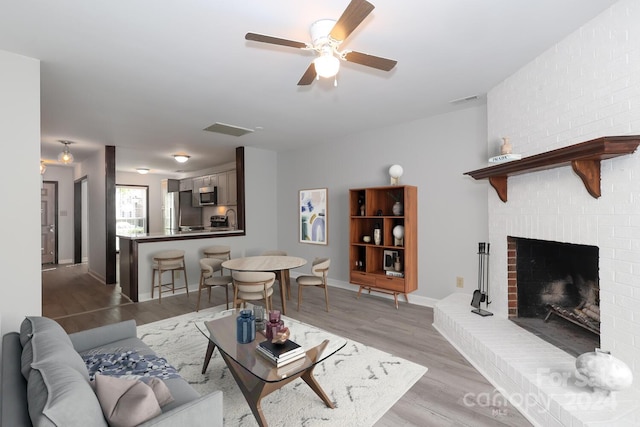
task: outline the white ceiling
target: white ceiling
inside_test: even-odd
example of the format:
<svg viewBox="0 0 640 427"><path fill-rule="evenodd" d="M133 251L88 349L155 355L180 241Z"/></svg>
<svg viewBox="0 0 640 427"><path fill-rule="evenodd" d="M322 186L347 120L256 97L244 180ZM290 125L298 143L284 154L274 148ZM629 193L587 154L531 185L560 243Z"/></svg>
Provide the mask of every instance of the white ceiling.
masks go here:
<svg viewBox="0 0 640 427"><path fill-rule="evenodd" d="M338 19L349 0L129 0L96 1L76 0L0 0L0 49L41 59L42 158L51 163L63 148L58 139L75 141L70 150L79 159L107 144L116 146L117 170L130 171L142 166L162 174L197 170L232 161L237 145L283 150L326 142L368 129L396 124L467 106L450 102L477 94L482 98L491 88L616 1L605 0L369 0L376 8L340 47L397 60L398 64L390 73L343 62L338 77L338 87L333 88L333 80L321 80L303 88L296 84L312 60L311 52L247 41L243 37L250 32L307 42L309 25L321 18ZM257 130L239 138L202 131L216 121ZM193 156L186 165L178 165L170 156L181 151Z"/></svg>

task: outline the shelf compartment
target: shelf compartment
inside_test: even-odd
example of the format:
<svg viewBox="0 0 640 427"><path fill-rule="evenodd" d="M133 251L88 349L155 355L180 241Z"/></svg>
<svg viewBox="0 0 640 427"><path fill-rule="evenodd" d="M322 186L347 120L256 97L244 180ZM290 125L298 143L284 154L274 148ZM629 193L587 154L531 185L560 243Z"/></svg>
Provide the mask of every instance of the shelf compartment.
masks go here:
<svg viewBox="0 0 640 427"><path fill-rule="evenodd" d="M635 151L640 143L640 136L610 136L596 139L524 158L520 160L511 161L464 173L476 179L488 179L502 201L507 203L507 180L509 176L544 170L571 165L573 169L581 179L587 191L593 197L598 199L601 195L600 181L601 177L601 161L624 155L631 154Z"/></svg>

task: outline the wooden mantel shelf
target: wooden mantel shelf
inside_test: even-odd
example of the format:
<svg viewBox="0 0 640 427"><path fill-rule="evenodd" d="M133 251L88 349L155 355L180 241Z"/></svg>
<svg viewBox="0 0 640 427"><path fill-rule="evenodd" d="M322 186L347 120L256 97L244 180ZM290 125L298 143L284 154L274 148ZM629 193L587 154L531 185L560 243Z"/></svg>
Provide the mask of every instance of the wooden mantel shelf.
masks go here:
<svg viewBox="0 0 640 427"><path fill-rule="evenodd" d="M582 180L589 194L595 198L601 197L600 180L600 161L633 153L640 143L640 136L612 136L604 137L566 147L508 162L503 163L464 173L477 180L487 178L496 191L499 197L503 202L507 202L507 180L508 176L550 169L558 167L571 165L573 169Z"/></svg>

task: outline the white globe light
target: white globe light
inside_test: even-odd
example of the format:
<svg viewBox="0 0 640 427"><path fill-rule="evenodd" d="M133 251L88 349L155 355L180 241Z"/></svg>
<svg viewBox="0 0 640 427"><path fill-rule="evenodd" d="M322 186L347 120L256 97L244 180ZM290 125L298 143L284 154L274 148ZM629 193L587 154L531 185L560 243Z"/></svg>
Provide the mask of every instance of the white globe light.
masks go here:
<svg viewBox="0 0 640 427"><path fill-rule="evenodd" d="M396 225L393 229L393 234L396 239L402 239L404 236L404 226L400 225Z"/></svg>
<svg viewBox="0 0 640 427"><path fill-rule="evenodd" d="M326 78L333 77L338 73L340 66L340 60L330 53L328 54L323 54L319 57L314 60L314 64L316 73L320 76Z"/></svg>
<svg viewBox="0 0 640 427"><path fill-rule="evenodd" d="M394 185L398 185L399 183L399 179L403 174L403 170L402 166L395 164L397 165L392 165L389 169L389 174L391 178L391 184Z"/></svg>

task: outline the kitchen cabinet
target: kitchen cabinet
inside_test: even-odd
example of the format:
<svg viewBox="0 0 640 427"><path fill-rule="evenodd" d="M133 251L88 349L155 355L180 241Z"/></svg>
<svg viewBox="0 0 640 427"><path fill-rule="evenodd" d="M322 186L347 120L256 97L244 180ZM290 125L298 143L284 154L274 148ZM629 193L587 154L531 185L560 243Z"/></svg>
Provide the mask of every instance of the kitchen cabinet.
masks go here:
<svg viewBox="0 0 640 427"><path fill-rule="evenodd" d="M218 205L236 205L237 203L236 172L235 169L217 174L218 184Z"/></svg>
<svg viewBox="0 0 640 427"><path fill-rule="evenodd" d="M189 191L193 190L193 179L191 178L188 178L180 180L179 186L179 190L182 191Z"/></svg>
<svg viewBox="0 0 640 427"><path fill-rule="evenodd" d="M218 186L218 177L217 173L212 175L208 175L203 177L203 187L213 187Z"/></svg>
<svg viewBox="0 0 640 427"><path fill-rule="evenodd" d="M195 194L198 190L198 189L203 187L204 177L195 177L197 178L193 178L193 182L192 189Z"/></svg>

